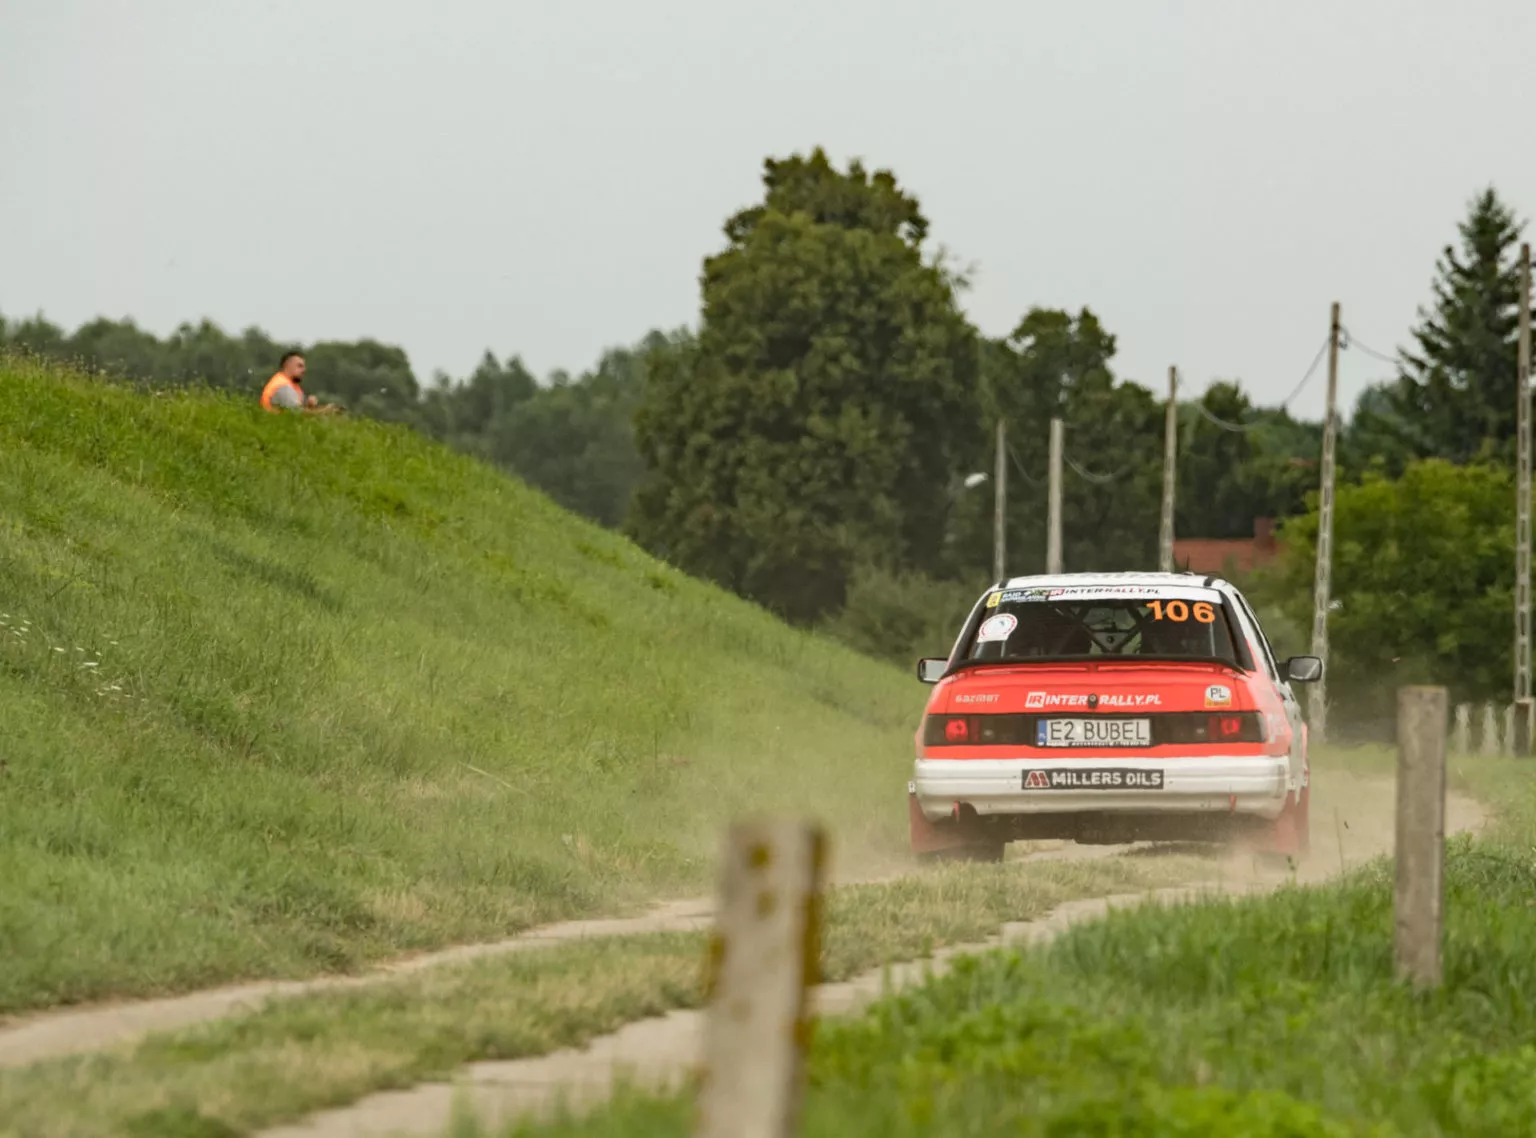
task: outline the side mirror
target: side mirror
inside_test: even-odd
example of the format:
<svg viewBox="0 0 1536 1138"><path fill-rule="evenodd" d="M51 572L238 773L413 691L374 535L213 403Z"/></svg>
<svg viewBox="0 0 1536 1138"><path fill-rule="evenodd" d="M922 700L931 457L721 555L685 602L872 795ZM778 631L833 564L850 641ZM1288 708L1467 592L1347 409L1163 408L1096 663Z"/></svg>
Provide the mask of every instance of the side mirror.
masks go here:
<svg viewBox="0 0 1536 1138"><path fill-rule="evenodd" d="M1320 658L1313 656L1295 656L1288 659L1285 664L1285 672L1289 681L1300 683L1314 683L1322 677L1323 669L1323 663Z"/></svg>
<svg viewBox="0 0 1536 1138"><path fill-rule="evenodd" d="M942 678L947 670L948 664L947 659L939 658L923 658L918 661L917 670L917 675L920 681L926 684L935 684Z"/></svg>

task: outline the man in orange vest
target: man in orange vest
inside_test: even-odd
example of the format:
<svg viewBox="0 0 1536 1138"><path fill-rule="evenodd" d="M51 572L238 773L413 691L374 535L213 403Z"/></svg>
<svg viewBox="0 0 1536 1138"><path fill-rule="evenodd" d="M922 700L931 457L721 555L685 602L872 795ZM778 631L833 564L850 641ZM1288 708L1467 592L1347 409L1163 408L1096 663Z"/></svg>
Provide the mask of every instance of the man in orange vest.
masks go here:
<svg viewBox="0 0 1536 1138"><path fill-rule="evenodd" d="M313 413L330 413L337 409L332 406L320 407L313 395L306 397L299 382L305 374L306 366L303 355L296 351L288 351L281 357L279 370L266 384L261 395L260 402L263 409L275 413L281 410L302 410Z"/></svg>

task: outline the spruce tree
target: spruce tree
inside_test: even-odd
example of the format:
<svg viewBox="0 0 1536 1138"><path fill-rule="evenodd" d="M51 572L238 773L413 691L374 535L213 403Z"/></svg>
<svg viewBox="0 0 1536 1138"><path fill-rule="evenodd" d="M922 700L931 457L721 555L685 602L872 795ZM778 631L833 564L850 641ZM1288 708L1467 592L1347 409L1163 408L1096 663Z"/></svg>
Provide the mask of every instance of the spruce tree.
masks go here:
<svg viewBox="0 0 1536 1138"><path fill-rule="evenodd" d="M1473 200L1467 217L1460 225L1461 250L1447 244L1437 265L1433 311L1420 310L1420 322L1413 332L1416 349L1404 352L1392 400L1395 421L1409 450L1418 457L1439 456L1460 464L1480 456L1505 457L1513 454L1516 414L1517 331L1519 294L1518 243L1523 226L1490 186Z"/></svg>

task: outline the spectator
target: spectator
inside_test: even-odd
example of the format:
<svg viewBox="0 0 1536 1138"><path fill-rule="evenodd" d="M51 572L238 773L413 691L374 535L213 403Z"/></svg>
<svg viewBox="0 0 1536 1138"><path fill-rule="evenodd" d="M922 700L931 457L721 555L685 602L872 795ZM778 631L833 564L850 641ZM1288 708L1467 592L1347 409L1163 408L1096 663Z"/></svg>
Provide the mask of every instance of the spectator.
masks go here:
<svg viewBox="0 0 1536 1138"><path fill-rule="evenodd" d="M320 406L315 396L305 396L300 383L305 373L306 365L302 352L288 351L281 357L279 369L266 384L260 399L262 408L275 414L280 410L302 410L312 413L332 413L339 409L332 405Z"/></svg>

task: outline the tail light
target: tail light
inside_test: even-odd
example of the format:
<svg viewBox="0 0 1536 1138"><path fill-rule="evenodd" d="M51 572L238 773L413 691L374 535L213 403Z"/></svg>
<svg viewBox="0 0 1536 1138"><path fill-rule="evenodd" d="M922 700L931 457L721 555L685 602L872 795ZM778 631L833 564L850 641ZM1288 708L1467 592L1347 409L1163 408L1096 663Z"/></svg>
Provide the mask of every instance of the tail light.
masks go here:
<svg viewBox="0 0 1536 1138"><path fill-rule="evenodd" d="M923 744L929 746L996 745L1013 745L1024 742L1026 738L1023 721L1031 717L1002 714L961 716L931 715L925 718L923 728Z"/></svg>
<svg viewBox="0 0 1536 1138"><path fill-rule="evenodd" d="M1210 717L1207 726L1207 737L1213 739L1220 739L1224 741L1239 739L1242 734L1244 726L1244 718L1239 714L1229 714Z"/></svg>
<svg viewBox="0 0 1536 1138"><path fill-rule="evenodd" d="M1165 732L1161 741L1172 743L1261 743L1267 741L1266 723L1263 714L1245 711L1214 714L1178 714L1166 716L1170 730Z"/></svg>

